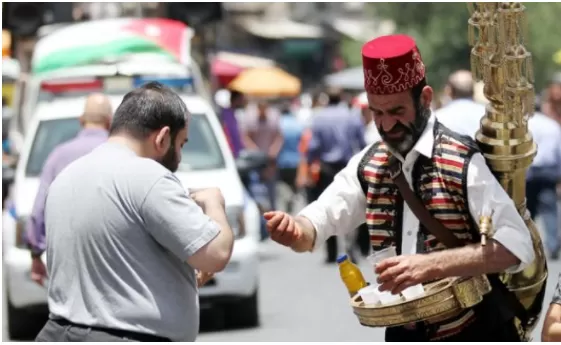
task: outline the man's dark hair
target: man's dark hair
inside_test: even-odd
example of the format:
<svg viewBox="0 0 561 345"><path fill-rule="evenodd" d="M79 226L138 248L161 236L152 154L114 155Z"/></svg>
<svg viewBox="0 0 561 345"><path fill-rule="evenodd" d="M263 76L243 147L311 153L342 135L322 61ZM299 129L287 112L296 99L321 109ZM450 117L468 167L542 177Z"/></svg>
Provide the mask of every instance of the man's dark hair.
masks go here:
<svg viewBox="0 0 561 345"><path fill-rule="evenodd" d="M333 106L340 104L342 100L342 92L340 89L336 88L332 88L327 91L328 99L328 105Z"/></svg>
<svg viewBox="0 0 561 345"><path fill-rule="evenodd" d="M426 78L423 78L420 82L411 89L411 91L415 107L415 108L419 108L421 100L421 95L423 90L426 85L427 87L427 82Z"/></svg>
<svg viewBox="0 0 561 345"><path fill-rule="evenodd" d="M231 90L230 93L230 102L232 106L236 102L243 97L243 93L240 92L235 90Z"/></svg>
<svg viewBox="0 0 561 345"><path fill-rule="evenodd" d="M110 130L110 135L114 135L120 133L126 133L137 139L144 139L149 136L152 132L169 125L172 138L174 138L180 130L186 127L188 112L187 107L181 98L173 91L169 88L157 82L150 82L126 94L116 111L113 118Z"/></svg>

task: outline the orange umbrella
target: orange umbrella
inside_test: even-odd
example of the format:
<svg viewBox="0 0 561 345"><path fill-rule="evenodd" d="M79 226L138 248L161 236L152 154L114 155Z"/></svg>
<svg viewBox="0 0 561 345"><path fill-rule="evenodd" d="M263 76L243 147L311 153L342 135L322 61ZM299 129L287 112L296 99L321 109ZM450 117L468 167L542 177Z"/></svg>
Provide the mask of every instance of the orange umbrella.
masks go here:
<svg viewBox="0 0 561 345"><path fill-rule="evenodd" d="M235 90L251 96L262 97L289 97L299 95L301 88L301 83L298 78L276 67L261 67L244 70L228 85L229 89Z"/></svg>

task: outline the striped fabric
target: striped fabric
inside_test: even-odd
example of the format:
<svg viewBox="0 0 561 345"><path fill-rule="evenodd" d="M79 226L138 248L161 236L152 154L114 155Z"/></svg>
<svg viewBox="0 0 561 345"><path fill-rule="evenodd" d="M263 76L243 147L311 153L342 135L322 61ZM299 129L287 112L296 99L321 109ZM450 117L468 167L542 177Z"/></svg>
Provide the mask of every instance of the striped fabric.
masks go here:
<svg viewBox="0 0 561 345"><path fill-rule="evenodd" d="M476 150L445 131L439 126L435 130L436 135L432 158L420 157L417 162L413 175L413 186L416 193L423 201L429 212L457 237L467 242L472 242L472 223L465 188L465 179L470 157ZM386 145L381 142L365 166L362 173L368 186L366 198L367 199L366 222L369 230L372 247L376 251L394 245L399 248L397 235L401 232L402 202L397 186L391 182L388 164L390 153ZM457 334L474 320L475 316L473 310L467 310L459 315L437 325L433 340L441 339ZM444 249L444 245L437 241L421 224L419 231L423 234L424 242L420 250L428 252Z"/></svg>

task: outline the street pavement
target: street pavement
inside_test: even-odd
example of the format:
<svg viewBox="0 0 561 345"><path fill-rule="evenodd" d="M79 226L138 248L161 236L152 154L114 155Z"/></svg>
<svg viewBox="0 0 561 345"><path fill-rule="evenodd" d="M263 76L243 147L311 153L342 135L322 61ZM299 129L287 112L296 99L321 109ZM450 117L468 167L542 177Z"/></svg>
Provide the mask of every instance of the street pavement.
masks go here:
<svg viewBox="0 0 561 345"><path fill-rule="evenodd" d="M259 327L248 329L203 329L197 341L215 341L219 342L232 341L383 341L383 330L360 326L349 305L347 293L343 284L339 279L337 266L324 264L324 251L313 254L297 254L272 242L267 241L262 244L261 251L260 311L261 323ZM550 262L550 277L548 284L546 302L550 301L561 267L561 261ZM3 341L9 341L5 310L6 303L3 303ZM371 270L368 269L366 261L362 260L360 266L367 279L372 278ZM203 313L202 324L212 324L214 315L210 312ZM539 340L542 321L535 333L534 339ZM37 322L32 322L30 329L37 328ZM30 341L35 334L30 334Z"/></svg>

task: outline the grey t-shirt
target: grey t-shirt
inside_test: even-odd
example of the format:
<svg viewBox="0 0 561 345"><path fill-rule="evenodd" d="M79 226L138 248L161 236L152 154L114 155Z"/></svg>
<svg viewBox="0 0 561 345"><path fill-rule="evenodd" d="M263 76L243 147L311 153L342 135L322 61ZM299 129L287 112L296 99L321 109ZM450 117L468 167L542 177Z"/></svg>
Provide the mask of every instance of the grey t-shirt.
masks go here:
<svg viewBox="0 0 561 345"><path fill-rule="evenodd" d="M172 173L155 161L140 157L124 146L113 143L105 143L89 154L77 160L60 173L50 187L46 204L47 266L49 276L48 301L51 318L63 318L79 324L133 331L167 337L174 341L195 341L199 328L198 292L194 270L186 263L186 259L212 240L220 231L219 226L201 211Z"/></svg>

